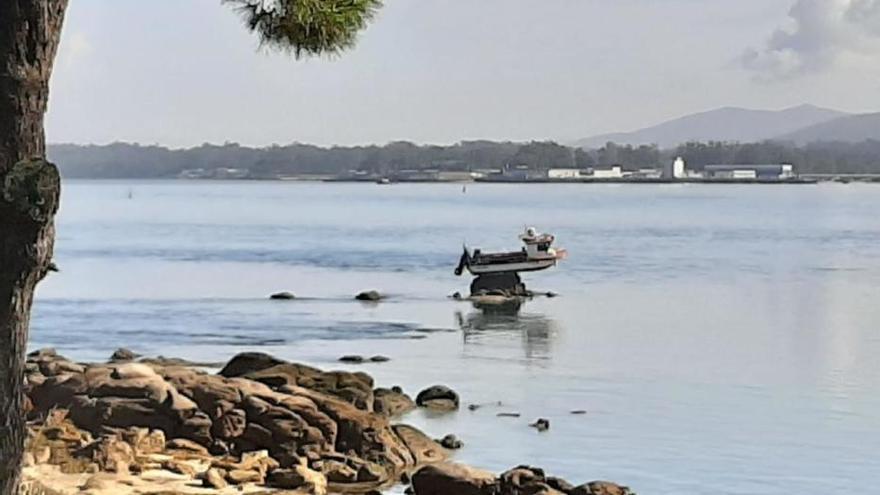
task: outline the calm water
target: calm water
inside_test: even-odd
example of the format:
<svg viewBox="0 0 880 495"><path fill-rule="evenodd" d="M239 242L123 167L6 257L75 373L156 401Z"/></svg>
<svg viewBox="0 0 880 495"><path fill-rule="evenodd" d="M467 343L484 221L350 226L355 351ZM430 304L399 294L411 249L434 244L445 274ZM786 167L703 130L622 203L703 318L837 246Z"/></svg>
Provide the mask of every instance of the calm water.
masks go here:
<svg viewBox="0 0 880 495"><path fill-rule="evenodd" d="M865 493L880 477L880 307L880 187L827 185L796 187L751 186L469 185L465 195L459 185L347 185L278 183L66 182L56 254L61 273L51 275L38 291L31 346L53 346L74 359L103 360L119 345L144 353L222 361L243 350L262 350L288 359L343 369L335 360L345 353L388 355L393 361L362 367L385 385L399 384L411 393L438 382L457 388L466 403L504 403L436 418L417 412L405 419L435 436L455 432L466 444L457 459L497 471L522 463L536 464L571 480L609 479L627 483L644 495L715 494ZM445 296L466 289L469 280L452 276L463 242L486 249L517 248L517 235L525 224L554 233L571 255L561 268L525 277L531 289L554 290L562 297L528 302L519 315L487 315ZM394 295L378 307L351 301L353 293L374 288ZM309 300L269 302L265 295L287 289ZM541 435L525 425L538 417L549 418L552 429ZM497 412L520 412L520 419L496 418Z"/></svg>

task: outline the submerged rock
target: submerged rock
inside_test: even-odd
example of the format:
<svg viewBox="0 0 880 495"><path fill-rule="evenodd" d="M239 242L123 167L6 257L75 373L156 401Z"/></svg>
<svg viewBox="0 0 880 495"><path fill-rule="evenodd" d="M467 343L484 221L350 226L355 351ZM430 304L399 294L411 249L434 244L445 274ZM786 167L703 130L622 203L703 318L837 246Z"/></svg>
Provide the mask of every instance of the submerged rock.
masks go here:
<svg viewBox="0 0 880 495"><path fill-rule="evenodd" d="M452 434L448 434L441 439L436 441L446 449L455 450L459 449L463 447L463 442L457 438L457 436Z"/></svg>
<svg viewBox="0 0 880 495"><path fill-rule="evenodd" d="M535 428L541 432L549 430L550 426L549 420L542 418L540 418L533 423L528 426Z"/></svg>
<svg viewBox="0 0 880 495"><path fill-rule="evenodd" d="M112 354L110 358L110 362L132 361L142 356L128 349L124 348L119 348Z"/></svg>
<svg viewBox="0 0 880 495"><path fill-rule="evenodd" d="M355 299L361 301L377 302L382 300L387 297L377 291L373 290L369 291L361 292L355 296Z"/></svg>
<svg viewBox="0 0 880 495"><path fill-rule="evenodd" d="M364 363L367 359L363 356L357 355L347 355L339 358L340 362L356 364Z"/></svg>
<svg viewBox="0 0 880 495"><path fill-rule="evenodd" d="M293 293L284 291L286 292L273 293L275 294L270 295L270 299L273 300L292 300L296 299L296 297Z"/></svg>
<svg viewBox="0 0 880 495"><path fill-rule="evenodd" d="M438 410L457 410L459 407L459 397L457 393L448 387L441 385L436 385L421 391L416 398L416 404L421 407Z"/></svg>
<svg viewBox="0 0 880 495"><path fill-rule="evenodd" d="M472 296L483 295L496 295L508 297L519 296L527 296L528 292L519 275L515 272L503 272L505 273L486 274L477 276L471 283L470 290Z"/></svg>

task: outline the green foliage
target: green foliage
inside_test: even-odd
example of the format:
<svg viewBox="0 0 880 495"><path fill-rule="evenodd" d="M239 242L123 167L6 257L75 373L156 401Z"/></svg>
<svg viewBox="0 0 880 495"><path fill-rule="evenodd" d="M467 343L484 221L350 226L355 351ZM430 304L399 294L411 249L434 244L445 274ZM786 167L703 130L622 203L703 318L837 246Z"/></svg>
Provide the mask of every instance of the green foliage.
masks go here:
<svg viewBox="0 0 880 495"><path fill-rule="evenodd" d="M305 55L313 56L328 53L333 54L352 47L355 43L357 34L364 29L382 5L381 0L221 0L225 3L230 4L239 12L248 28L257 34L264 45L281 50L290 50L298 57Z"/></svg>
<svg viewBox="0 0 880 495"><path fill-rule="evenodd" d="M656 145L641 145L637 147L630 145L620 145L610 142L602 148L596 151L596 160L599 165L607 166L620 165L630 168L643 168L658 167L665 159L661 157L661 152Z"/></svg>
<svg viewBox="0 0 880 495"><path fill-rule="evenodd" d="M553 168L571 168L575 166L575 157L573 149L551 141L540 142L534 141L521 146L514 157L511 164L518 166L527 166L531 169L536 170L547 170Z"/></svg>
<svg viewBox="0 0 880 495"><path fill-rule="evenodd" d="M672 150L660 150L655 146L636 146L609 144L598 150L573 149L553 143L520 143L481 141L467 141L451 146L421 146L407 142L396 142L383 146L366 146L325 148L303 144L250 148L231 143L220 145L206 145L182 150L173 150L157 146L143 146L119 143L103 146L54 145L49 147L50 158L62 165L62 173L67 177L96 178L171 178L185 170L229 168L246 169L250 177L263 178L301 174L345 174L353 169L387 175L402 170L434 169L448 171L499 170L508 165L523 165L533 170L570 167L586 168L619 164L628 170L661 166L679 156L686 158L689 169L700 170L707 164L762 164L793 163L800 173L880 173L880 141L867 141L860 143L816 143L801 147L779 142L747 143L689 143Z"/></svg>

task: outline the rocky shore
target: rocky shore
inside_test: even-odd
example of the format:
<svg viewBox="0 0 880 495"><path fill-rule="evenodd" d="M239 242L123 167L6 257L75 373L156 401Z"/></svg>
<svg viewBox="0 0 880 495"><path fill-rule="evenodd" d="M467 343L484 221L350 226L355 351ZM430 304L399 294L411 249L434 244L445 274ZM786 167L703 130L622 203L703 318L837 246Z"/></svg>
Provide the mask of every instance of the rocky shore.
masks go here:
<svg viewBox="0 0 880 495"><path fill-rule="evenodd" d="M377 494L394 485L409 484L408 491L416 495L525 495L629 495L627 488L600 482L578 486L545 475L539 468L520 467L497 476L447 461L451 451L413 427L394 420L419 406L447 410L459 407L458 396L452 390L437 386L424 390L414 401L398 387L377 388L369 375L361 372L325 371L258 353L237 354L215 375L182 360L136 359L136 354L118 350L107 364L73 363L49 349L29 354L26 379L29 432L25 462L26 493L58 493L121 494L278 493L301 494L352 493ZM457 439L446 446L461 447Z"/></svg>

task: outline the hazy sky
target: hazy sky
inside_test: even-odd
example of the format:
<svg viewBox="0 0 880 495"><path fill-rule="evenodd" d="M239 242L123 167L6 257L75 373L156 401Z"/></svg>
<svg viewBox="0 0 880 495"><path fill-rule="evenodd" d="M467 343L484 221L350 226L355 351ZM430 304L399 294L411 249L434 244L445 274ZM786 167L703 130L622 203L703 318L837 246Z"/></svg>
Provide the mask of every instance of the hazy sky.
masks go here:
<svg viewBox="0 0 880 495"><path fill-rule="evenodd" d="M849 111L880 111L880 0L388 0L376 21L363 33L357 48L337 58L296 61L287 56L262 51L231 9L216 0L72 0L52 86L48 128L49 142L101 143L131 141L177 147L231 141L252 145L298 142L337 144L383 143L394 140L441 143L480 138L520 140L543 139L569 140L611 131L631 130L689 113L725 106L779 109L807 102Z"/></svg>

